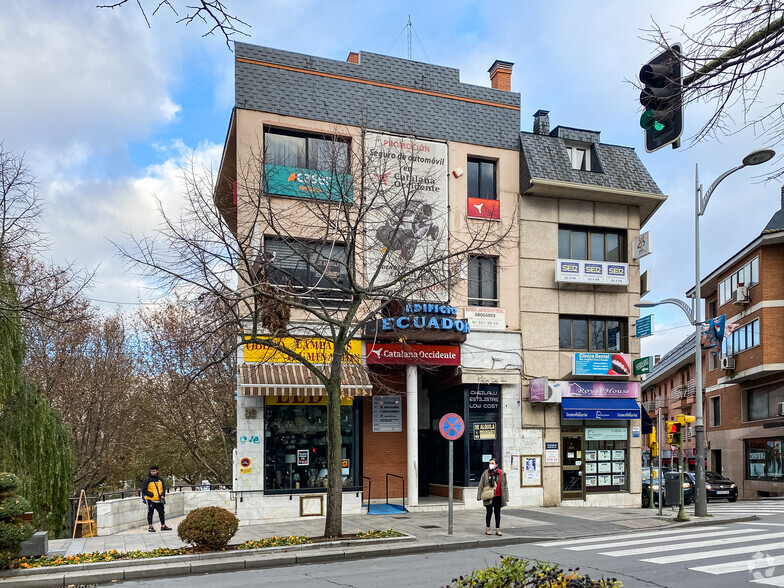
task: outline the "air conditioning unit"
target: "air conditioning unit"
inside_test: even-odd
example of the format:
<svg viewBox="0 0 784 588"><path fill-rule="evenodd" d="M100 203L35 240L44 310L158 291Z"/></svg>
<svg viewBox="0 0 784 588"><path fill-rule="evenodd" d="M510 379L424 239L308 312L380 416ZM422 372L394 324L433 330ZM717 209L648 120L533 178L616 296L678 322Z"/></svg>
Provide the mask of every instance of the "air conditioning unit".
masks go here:
<svg viewBox="0 0 784 588"><path fill-rule="evenodd" d="M742 304L749 304L750 300L748 292L748 287L744 286L739 286L732 294L732 303L737 305Z"/></svg>
<svg viewBox="0 0 784 588"><path fill-rule="evenodd" d="M731 356L726 356L721 358L721 368L725 370L735 370L735 358Z"/></svg>
<svg viewBox="0 0 784 588"><path fill-rule="evenodd" d="M784 416L784 402L779 402L778 405L778 416Z"/></svg>

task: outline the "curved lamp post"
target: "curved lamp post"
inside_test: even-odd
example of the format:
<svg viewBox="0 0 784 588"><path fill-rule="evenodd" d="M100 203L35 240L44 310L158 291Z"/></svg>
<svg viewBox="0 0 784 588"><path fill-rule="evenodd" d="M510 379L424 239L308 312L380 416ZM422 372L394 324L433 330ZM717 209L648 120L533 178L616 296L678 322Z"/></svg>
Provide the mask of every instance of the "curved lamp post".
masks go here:
<svg viewBox="0 0 784 588"><path fill-rule="evenodd" d="M705 457L702 378L702 355L700 343L701 329L701 288L699 219L703 214L712 195L718 184L730 175L748 166L758 165L770 161L775 155L775 151L768 149L760 149L752 152L743 158L741 165L733 168L720 175L705 192L699 181L697 165L695 168L695 290L693 312L686 303L678 299L670 298L655 302L641 300L636 306L645 308L667 303L675 304L681 308L695 327L695 384L696 390L695 449L695 516L707 516L707 504L705 488Z"/></svg>

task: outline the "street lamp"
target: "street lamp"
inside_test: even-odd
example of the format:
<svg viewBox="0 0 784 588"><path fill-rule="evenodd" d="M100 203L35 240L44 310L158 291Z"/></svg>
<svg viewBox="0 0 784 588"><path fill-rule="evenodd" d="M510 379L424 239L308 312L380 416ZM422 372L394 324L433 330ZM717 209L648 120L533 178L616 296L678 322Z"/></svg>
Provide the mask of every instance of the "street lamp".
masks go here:
<svg viewBox="0 0 784 588"><path fill-rule="evenodd" d="M695 272L694 321L696 334L695 341L695 359L696 363L695 374L696 395L695 452L695 515L702 517L707 516L707 506L705 470L705 454L703 408L702 371L702 357L700 341L701 331L701 288L699 218L703 215L711 196L720 182L733 173L747 166L759 165L771 160L775 155L775 151L768 149L760 149L752 152L742 159L742 164L723 173L713 182L704 194L698 176L698 166L695 165Z"/></svg>

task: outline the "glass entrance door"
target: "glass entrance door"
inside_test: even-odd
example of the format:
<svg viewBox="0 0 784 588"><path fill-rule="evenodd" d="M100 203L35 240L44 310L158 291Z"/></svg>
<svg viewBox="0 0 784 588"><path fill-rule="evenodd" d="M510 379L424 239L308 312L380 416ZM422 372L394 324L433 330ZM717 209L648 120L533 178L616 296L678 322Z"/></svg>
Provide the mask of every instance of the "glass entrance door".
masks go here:
<svg viewBox="0 0 784 588"><path fill-rule="evenodd" d="M564 434L561 439L562 453L562 500L579 499L584 499L583 456L583 438L582 434Z"/></svg>

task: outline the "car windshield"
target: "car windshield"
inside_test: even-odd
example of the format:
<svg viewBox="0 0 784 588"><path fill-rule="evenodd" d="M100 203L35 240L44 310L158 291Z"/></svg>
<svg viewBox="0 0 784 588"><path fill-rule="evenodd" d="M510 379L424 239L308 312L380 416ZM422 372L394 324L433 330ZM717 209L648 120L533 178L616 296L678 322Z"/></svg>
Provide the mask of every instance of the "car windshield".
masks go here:
<svg viewBox="0 0 784 588"><path fill-rule="evenodd" d="M706 471L705 475L707 480L721 480L725 479L724 477L717 473L712 471Z"/></svg>
<svg viewBox="0 0 784 588"><path fill-rule="evenodd" d="M650 480L650 469L645 467L642 471L642 481L646 481ZM654 468L653 472L653 476L654 480L658 480L658 475L659 477L658 470ZM666 469L662 471L662 477L666 471Z"/></svg>

